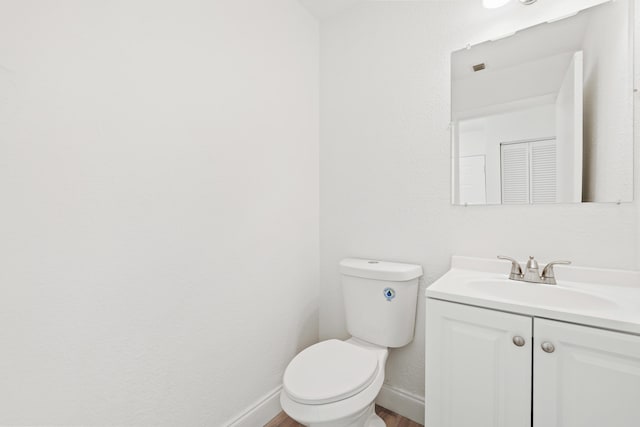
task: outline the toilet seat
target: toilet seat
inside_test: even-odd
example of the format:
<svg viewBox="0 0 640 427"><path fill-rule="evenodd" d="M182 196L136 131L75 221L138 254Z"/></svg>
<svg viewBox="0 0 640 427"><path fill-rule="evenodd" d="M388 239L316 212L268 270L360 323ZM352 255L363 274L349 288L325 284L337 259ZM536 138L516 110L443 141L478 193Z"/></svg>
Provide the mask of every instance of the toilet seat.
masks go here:
<svg viewBox="0 0 640 427"><path fill-rule="evenodd" d="M370 385L376 377L380 368L376 354L348 342L332 339L314 345L304 350L293 359L285 371L283 382L285 391L290 398L299 403L310 405L320 405L335 402L349 398L359 393Z"/></svg>

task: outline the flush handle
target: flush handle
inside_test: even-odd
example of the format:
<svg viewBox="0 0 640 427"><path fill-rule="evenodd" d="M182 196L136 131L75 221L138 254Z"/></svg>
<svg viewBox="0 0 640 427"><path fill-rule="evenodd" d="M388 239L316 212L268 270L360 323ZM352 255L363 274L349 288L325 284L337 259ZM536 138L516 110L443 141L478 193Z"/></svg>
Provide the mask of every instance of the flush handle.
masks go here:
<svg viewBox="0 0 640 427"><path fill-rule="evenodd" d="M513 338L513 342L516 346L520 347L524 346L526 341L525 340L523 337L519 336L514 336Z"/></svg>
<svg viewBox="0 0 640 427"><path fill-rule="evenodd" d="M542 350L547 353L553 353L555 350L555 348L553 344L549 342L543 342L541 345Z"/></svg>

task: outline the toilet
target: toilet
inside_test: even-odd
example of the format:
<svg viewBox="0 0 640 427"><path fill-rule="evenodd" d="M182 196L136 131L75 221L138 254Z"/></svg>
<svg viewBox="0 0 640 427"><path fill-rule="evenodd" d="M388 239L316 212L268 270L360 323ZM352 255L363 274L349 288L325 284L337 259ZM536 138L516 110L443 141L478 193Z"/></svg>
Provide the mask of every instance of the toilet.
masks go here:
<svg viewBox="0 0 640 427"><path fill-rule="evenodd" d="M333 339L327 340L311 346L301 352L290 362L285 371L280 399L282 409L292 418L303 425L313 427L385 427L385 422L374 413L374 403L384 381L388 348L405 346L413 340L419 279L423 274L421 266L417 265L358 259L343 259L340 265L347 328L352 337L344 341Z"/></svg>

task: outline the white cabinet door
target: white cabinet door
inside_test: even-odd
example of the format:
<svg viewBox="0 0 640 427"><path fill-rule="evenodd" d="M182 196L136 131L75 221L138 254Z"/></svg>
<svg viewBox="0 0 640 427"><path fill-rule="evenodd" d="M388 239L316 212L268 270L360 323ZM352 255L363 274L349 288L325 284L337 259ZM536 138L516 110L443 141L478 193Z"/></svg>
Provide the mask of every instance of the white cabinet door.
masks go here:
<svg viewBox="0 0 640 427"><path fill-rule="evenodd" d="M426 310L426 427L531 427L531 385L532 319L528 317L435 300L428 298ZM518 346L514 344L514 337L524 337L524 345Z"/></svg>
<svg viewBox="0 0 640 427"><path fill-rule="evenodd" d="M534 427L640 427L640 337L631 335L543 319L535 319L534 368ZM553 345L553 349L547 347L548 353L541 348L544 343Z"/></svg>

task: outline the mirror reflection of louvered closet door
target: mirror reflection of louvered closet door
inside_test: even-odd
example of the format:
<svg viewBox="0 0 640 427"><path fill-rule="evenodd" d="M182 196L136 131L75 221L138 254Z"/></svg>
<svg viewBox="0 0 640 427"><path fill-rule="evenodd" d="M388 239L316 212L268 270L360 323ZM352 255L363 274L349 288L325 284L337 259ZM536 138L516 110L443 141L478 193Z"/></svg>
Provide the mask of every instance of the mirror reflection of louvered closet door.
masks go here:
<svg viewBox="0 0 640 427"><path fill-rule="evenodd" d="M556 142L555 138L501 143L501 184L502 204L556 203L557 164L556 153Z"/></svg>

